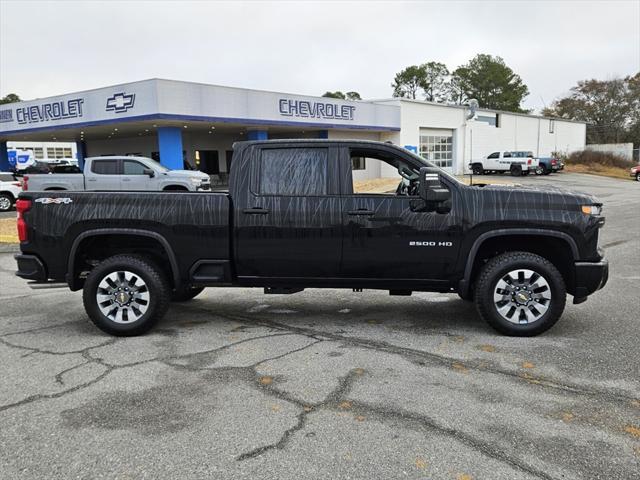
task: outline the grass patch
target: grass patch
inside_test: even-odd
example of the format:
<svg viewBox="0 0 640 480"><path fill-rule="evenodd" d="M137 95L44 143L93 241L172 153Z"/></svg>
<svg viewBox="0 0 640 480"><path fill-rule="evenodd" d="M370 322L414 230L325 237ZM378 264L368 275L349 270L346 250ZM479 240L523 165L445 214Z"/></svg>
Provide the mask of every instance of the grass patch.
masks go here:
<svg viewBox="0 0 640 480"><path fill-rule="evenodd" d="M595 163L591 164L565 164L565 171L573 173L579 173L590 174L618 178L631 179L628 168L623 168L611 166L607 166Z"/></svg>
<svg viewBox="0 0 640 480"><path fill-rule="evenodd" d="M570 172L592 174L616 178L631 178L629 174L629 169L634 166L634 162L614 154L603 152L586 150L574 152L565 159L565 170Z"/></svg>

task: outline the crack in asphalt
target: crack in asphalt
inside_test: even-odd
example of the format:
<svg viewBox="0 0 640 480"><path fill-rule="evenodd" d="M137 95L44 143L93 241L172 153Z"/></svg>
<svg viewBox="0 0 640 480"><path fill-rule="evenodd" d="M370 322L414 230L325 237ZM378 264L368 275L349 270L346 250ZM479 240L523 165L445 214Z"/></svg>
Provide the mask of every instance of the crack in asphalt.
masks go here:
<svg viewBox="0 0 640 480"><path fill-rule="evenodd" d="M253 372L252 385L271 396L292 404L302 409L296 416L296 423L284 431L277 441L254 449L236 456L237 461L249 460L272 450L281 450L287 447L296 432L303 430L306 426L309 415L320 410L341 411L341 402L346 402L353 383L364 373L355 369L339 379L337 387L321 402L313 403L305 402L277 388L273 384L263 385L257 380L256 366L270 361L277 360L311 347L323 341L332 340L351 346L395 354L412 361L426 358L440 365L452 366L458 359L378 341L336 334L306 327L298 327L266 319L259 319L237 315L223 315L217 314L221 317L244 324L263 326L285 333L274 333L252 337L218 347L214 349L180 355L161 356L117 366L92 356L91 351L114 343L123 339L111 338L97 345L67 352L54 352L44 349L13 344L4 338L11 335L54 328L65 324L37 328L0 336L0 343L13 348L25 350L30 354L37 353L59 355L81 354L87 361L56 374L56 383L64 384L61 377L69 371L91 363L99 364L106 369L94 378L63 391L50 394L35 394L14 403L0 406L0 412L40 400L59 398L89 387L99 382L113 371L152 362L160 362L172 367L200 371L213 371L221 369L175 364L171 360L195 358L218 353L237 345L265 338L293 335L305 336L316 341L273 357L263 359L248 367L241 368ZM526 473L548 480L555 478L549 474L510 456L486 443L458 430L438 424L433 419L407 411L349 401L349 409L353 405L356 411L360 411L386 422L390 420L400 421L413 428L425 428L452 437L478 452ZM632 398L614 394L607 394L598 390L591 390L550 381L535 379L537 384L577 394L598 395L617 400ZM530 382L531 378L524 378L516 373L507 370L482 368L469 364L467 368L503 375ZM188 306L192 309L209 312L208 309Z"/></svg>
<svg viewBox="0 0 640 480"><path fill-rule="evenodd" d="M499 449L492 448L491 444L479 440L459 430L441 425L429 417L416 414L406 410L398 409L383 408L374 405L354 401L352 404L355 412L361 412L366 413L379 420L387 422L392 419L406 425L410 428L414 428L418 426L440 434L446 435L454 438L463 444L489 457L507 464L516 469L528 474L547 480L553 480L560 477L555 477L545 472L517 459L512 458Z"/></svg>
<svg viewBox="0 0 640 480"><path fill-rule="evenodd" d="M29 329L15 332L11 332L2 334L0 334L0 338L3 338L9 336L24 334L42 331L45 330L57 328L63 326L69 325L77 323L85 323L81 320L74 320L57 324L49 325L41 327L36 327Z"/></svg>
<svg viewBox="0 0 640 480"><path fill-rule="evenodd" d="M363 377L364 372L359 369L352 369L348 374L340 379L335 389L327 395L323 401L314 403L304 402L270 385L260 386L261 389L277 399L291 403L302 409L296 417L297 421L295 425L285 430L278 440L272 443L255 448L236 457L236 461L243 461L255 458L271 450L281 450L287 447L295 433L302 430L306 427L308 416L321 410L336 411L343 411L346 407L355 413L366 414L379 421L387 424L391 421L399 422L414 430L418 427L451 437L468 447L488 457L506 464L515 469L530 475L546 480L556 480L560 477L554 477L546 472L518 459L508 456L504 452L461 431L438 424L431 418L400 409L385 408L365 403L349 400L348 395L357 378ZM341 406L348 402L348 407Z"/></svg>
<svg viewBox="0 0 640 480"><path fill-rule="evenodd" d="M305 428L308 415L315 411L323 408L332 406L336 407L339 400L343 398L350 389L356 377L360 375L355 368L345 376L339 379L337 387L331 392L327 396L324 401L316 403L307 403L295 398L283 391L269 385L263 385L259 387L271 396L298 406L301 410L296 417L297 421L295 425L285 430L279 439L275 442L254 449L244 453L236 457L236 461L243 461L257 457L268 451L276 449L281 450L285 448L295 433Z"/></svg>
<svg viewBox="0 0 640 480"><path fill-rule="evenodd" d="M12 344L1 338L0 343L16 349L27 350L31 354L35 353L61 355L81 354L87 361L58 373L55 377L56 383L64 385L61 378L64 373L90 363L95 363L104 367L105 371L93 379L62 391L50 394L37 394L26 397L19 401L8 404L0 405L0 412L40 400L58 398L90 386L105 378L108 374L114 371L153 362L160 362L170 366L179 368L183 366L170 363L170 360L183 359L205 354L210 354L219 352L239 344L265 338L284 336L297 335L293 333L274 333L245 339L218 347L214 349L180 355L173 355L164 357L160 356L149 359L118 365L111 364L101 359L91 356L91 350L116 343L122 338L117 337L111 338L105 342L79 350L67 352L52 352L34 347L21 346ZM273 359L277 359L304 349L319 342L319 340L301 348L298 348L272 358L263 359L248 368L254 368L260 364ZM194 368L191 370L212 370ZM310 335L303 335L312 338Z"/></svg>
<svg viewBox="0 0 640 480"><path fill-rule="evenodd" d="M416 358L426 358L438 364L451 367L460 362L460 359L436 354L431 352L419 350L407 347L403 347L380 341L351 336L347 336L306 327L300 327L265 319L257 319L234 314L229 315L220 315L231 320L241 322L247 322L301 334L312 335L316 337L340 341L348 345L399 355L411 361ZM586 388L582 386L559 381L536 377L527 373L518 372L493 366L491 367L481 366L471 363L465 363L466 369L501 375L527 382L531 385L538 385L554 389L586 396L598 396L618 402L638 401L639 399L632 396L600 389ZM192 307L187 308L196 308L200 310L200 307Z"/></svg>

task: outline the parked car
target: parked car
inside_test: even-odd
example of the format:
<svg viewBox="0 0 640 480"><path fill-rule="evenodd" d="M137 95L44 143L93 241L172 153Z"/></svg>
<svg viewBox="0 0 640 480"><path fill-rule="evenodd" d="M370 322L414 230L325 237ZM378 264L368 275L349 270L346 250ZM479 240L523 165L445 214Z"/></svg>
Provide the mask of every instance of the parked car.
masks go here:
<svg viewBox="0 0 640 480"><path fill-rule="evenodd" d="M100 329L115 335L137 335L149 330L166 312L171 299L184 302L198 295L205 287L222 286L263 287L268 294L289 294L316 287L389 290L390 295L409 295L414 291L456 292L464 299L474 299L479 315L501 333L526 337L546 331L561 317L568 292L578 304L607 283L608 264L598 246L598 230L604 223L601 203L592 195L509 185L468 186L406 149L380 142L325 140L273 140L235 143L229 193L101 192L22 192L17 204L20 250L17 276L38 282L66 282L71 290L83 289L83 302L88 316ZM393 166L403 187L390 194L354 193L352 179L353 159L365 156Z"/></svg>
<svg viewBox="0 0 640 480"><path fill-rule="evenodd" d="M16 200L20 192L22 191L21 182L17 180L13 173L9 172L0 172L0 212L9 211L15 203Z"/></svg>
<svg viewBox="0 0 640 480"><path fill-rule="evenodd" d="M209 175L198 171L170 170L151 159L143 157L129 157L108 156L85 158L84 172L74 173L57 173L53 175L24 175L23 190L34 191L69 190L75 191L92 190L106 190L117 191L121 190L170 191L196 191L211 190ZM68 166L52 168L70 168Z"/></svg>
<svg viewBox="0 0 640 480"><path fill-rule="evenodd" d="M634 178L638 181L640 182L640 164L635 166L630 169L630 176Z"/></svg>
<svg viewBox="0 0 640 480"><path fill-rule="evenodd" d="M535 172L539 162L534 157L533 152L529 151L501 151L492 153L480 161L471 162L468 166L474 175L479 175L493 173L502 173L509 172L514 176L527 175L531 172Z"/></svg>
<svg viewBox="0 0 640 480"><path fill-rule="evenodd" d="M535 170L536 175L547 175L553 172L556 172L564 168L564 164L556 158L552 157L538 157L538 165Z"/></svg>

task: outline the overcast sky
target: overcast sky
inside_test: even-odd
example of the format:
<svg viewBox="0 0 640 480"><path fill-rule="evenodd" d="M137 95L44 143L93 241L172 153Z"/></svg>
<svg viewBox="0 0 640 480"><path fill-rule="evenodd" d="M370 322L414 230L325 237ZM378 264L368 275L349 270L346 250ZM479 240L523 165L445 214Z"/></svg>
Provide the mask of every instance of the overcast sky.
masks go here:
<svg viewBox="0 0 640 480"><path fill-rule="evenodd" d="M640 0L616 1L486 1L344 2L84 1L54 1L0 0L0 97L14 91L25 100L155 77L321 96L327 90L356 90L365 98L391 97L393 75L406 66L436 60L453 69L479 53L498 55L524 80L530 91L524 106L538 109L564 94L579 80L589 78L605 79L640 72Z"/></svg>

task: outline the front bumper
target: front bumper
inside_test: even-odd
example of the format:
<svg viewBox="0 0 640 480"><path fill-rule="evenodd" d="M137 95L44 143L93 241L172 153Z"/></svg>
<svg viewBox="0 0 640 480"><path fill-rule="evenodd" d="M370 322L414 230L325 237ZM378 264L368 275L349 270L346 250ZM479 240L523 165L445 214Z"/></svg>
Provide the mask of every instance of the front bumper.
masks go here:
<svg viewBox="0 0 640 480"><path fill-rule="evenodd" d="M580 303L585 300L587 296L604 287L608 281L609 271L609 262L603 258L597 262L575 262L575 282L574 303Z"/></svg>
<svg viewBox="0 0 640 480"><path fill-rule="evenodd" d="M15 275L28 280L33 280L37 282L46 282L48 277L45 267L39 258L33 255L17 254L13 257L17 260L18 269Z"/></svg>

